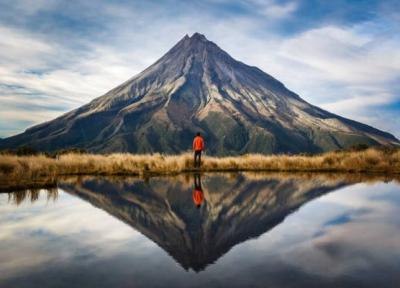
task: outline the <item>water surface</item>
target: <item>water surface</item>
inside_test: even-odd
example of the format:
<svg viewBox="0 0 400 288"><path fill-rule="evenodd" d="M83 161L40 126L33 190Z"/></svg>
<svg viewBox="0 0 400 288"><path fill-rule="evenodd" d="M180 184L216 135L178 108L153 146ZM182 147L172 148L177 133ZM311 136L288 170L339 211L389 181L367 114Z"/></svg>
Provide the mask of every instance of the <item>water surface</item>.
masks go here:
<svg viewBox="0 0 400 288"><path fill-rule="evenodd" d="M173 287L400 287L400 186L396 181L363 181L341 177L286 175L211 174L202 176L188 175L171 178L162 177L148 179L126 178L72 178L59 181L58 187L50 190L30 190L0 194L0 287Z"/></svg>

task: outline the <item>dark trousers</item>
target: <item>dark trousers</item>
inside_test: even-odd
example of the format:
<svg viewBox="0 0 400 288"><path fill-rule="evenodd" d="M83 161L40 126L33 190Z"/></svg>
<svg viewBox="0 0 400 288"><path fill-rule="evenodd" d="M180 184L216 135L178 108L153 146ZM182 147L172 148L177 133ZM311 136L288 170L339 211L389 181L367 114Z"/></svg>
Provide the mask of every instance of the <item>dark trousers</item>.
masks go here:
<svg viewBox="0 0 400 288"><path fill-rule="evenodd" d="M195 151L194 154L194 167L200 167L201 163L201 155L202 151L200 149L199 151Z"/></svg>
<svg viewBox="0 0 400 288"><path fill-rule="evenodd" d="M203 191L202 190L201 183L200 174L195 174L194 177L194 184L195 190Z"/></svg>

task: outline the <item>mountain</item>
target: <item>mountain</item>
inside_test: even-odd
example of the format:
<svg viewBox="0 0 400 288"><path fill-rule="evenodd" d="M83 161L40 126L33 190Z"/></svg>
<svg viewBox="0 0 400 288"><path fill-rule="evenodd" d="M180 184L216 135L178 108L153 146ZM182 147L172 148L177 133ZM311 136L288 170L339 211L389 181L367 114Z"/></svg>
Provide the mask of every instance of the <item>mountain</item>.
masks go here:
<svg viewBox="0 0 400 288"><path fill-rule="evenodd" d="M214 263L233 247L247 240L260 236L278 225L290 214L306 203L317 197L329 192L351 184L352 181L328 179L315 175L311 178L276 176L260 177L253 179L240 175L230 177L215 175L202 177L202 188L204 192L204 202L199 209L195 207L192 197L194 185L183 177L174 179L162 178L153 178L148 181L127 178L116 180L101 178L91 178L59 183L59 188L88 202L122 221L141 233L157 244L179 263L183 268L198 271L204 270L208 265Z"/></svg>
<svg viewBox="0 0 400 288"><path fill-rule="evenodd" d="M204 134L209 154L227 155L252 152L263 153L281 153L318 152L344 148L357 144L380 145L398 145L399 141L390 134L360 123L333 114L308 103L286 88L282 83L255 67L249 66L234 59L203 35L196 33L189 37L187 35L155 63L134 77L100 97L81 107L51 121L29 128L25 132L1 141L0 148L13 148L23 145L29 145L36 149L48 151L70 147L83 148L93 152L125 152L146 153L151 152L178 153L190 149L194 134L199 131Z"/></svg>

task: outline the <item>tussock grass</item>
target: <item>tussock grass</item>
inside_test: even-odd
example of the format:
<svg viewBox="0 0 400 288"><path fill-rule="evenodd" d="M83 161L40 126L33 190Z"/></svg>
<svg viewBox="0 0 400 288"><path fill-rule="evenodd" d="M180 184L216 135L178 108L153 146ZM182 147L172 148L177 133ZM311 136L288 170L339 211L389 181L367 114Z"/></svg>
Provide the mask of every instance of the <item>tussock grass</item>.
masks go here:
<svg viewBox="0 0 400 288"><path fill-rule="evenodd" d="M129 175L174 174L182 172L198 171L193 166L193 159L192 154L172 155L155 154L151 155L138 155L119 153L107 155L85 154L62 154L57 160L43 155L30 156L0 155L0 181L7 180L22 181L39 179L43 177L56 177L64 175ZM216 171L270 171L301 172L349 172L388 173L395 174L400 173L400 150L394 150L388 151L371 148L363 151L354 151L332 152L313 156L291 155L270 155L253 154L231 157L213 157L205 156L202 160L201 172Z"/></svg>

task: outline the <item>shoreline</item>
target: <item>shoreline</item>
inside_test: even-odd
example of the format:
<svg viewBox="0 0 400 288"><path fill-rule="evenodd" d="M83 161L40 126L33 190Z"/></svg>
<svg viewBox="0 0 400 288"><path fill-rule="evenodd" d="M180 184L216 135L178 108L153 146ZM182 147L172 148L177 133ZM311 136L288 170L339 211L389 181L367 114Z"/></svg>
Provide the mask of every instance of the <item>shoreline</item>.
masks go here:
<svg viewBox="0 0 400 288"><path fill-rule="evenodd" d="M285 171L213 171L205 172L203 171L199 173L202 177L207 177L211 175L220 175L228 177L237 177L241 176L246 178L262 180L266 178L291 179L301 179L310 181L318 179L322 179L334 181L341 181L351 183L373 183L381 181L386 182L397 181L400 185L400 174L396 174L359 172L348 173L344 172L314 172L294 171L289 172ZM68 182L79 182L86 179L105 179L117 181L135 180L139 180L147 182L153 178L162 178L177 179L183 176L188 182L196 173L188 171L172 174L167 174L153 173L140 175L124 174L105 175L95 174L79 174L59 175L55 177L42 177L35 179L21 179L17 183L13 180L0 181L0 194L5 193L11 193L25 190L54 189L58 188L59 183Z"/></svg>
<svg viewBox="0 0 400 288"><path fill-rule="evenodd" d="M31 156L19 156L7 154L0 155L0 191L6 186L29 186L47 179L55 180L60 177L69 176L129 176L140 177L171 176L182 174L203 173L242 173L246 172L263 173L292 173L355 174L386 176L397 178L400 173L400 150L386 150L370 148L362 151L351 151L329 152L322 154L308 156L300 155L269 155L251 154L240 156L218 157L204 156L202 160L202 167L198 169L193 168L193 155L189 153L178 155L163 155L159 154L147 155L139 155L118 153L106 155L90 154L65 154L56 159L43 155Z"/></svg>

